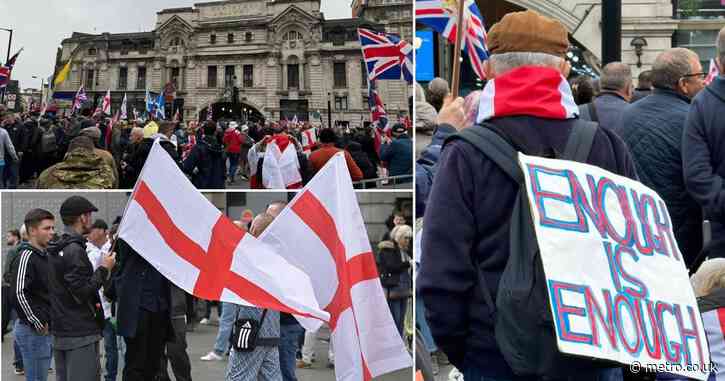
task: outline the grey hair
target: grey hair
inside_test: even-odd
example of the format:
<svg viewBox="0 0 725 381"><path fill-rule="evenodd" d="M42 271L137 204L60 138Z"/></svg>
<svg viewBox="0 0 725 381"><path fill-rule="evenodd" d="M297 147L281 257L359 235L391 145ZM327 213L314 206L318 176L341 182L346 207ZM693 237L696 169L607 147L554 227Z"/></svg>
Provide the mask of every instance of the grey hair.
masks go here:
<svg viewBox="0 0 725 381"><path fill-rule="evenodd" d="M725 288L725 258L714 258L703 262L696 273L691 277L691 281L696 297L701 297L709 294L717 289Z"/></svg>
<svg viewBox="0 0 725 381"><path fill-rule="evenodd" d="M136 134L143 134L143 128L139 127L133 127L131 131L131 135Z"/></svg>
<svg viewBox="0 0 725 381"><path fill-rule="evenodd" d="M719 31L718 35L717 44L717 55L719 59L720 63L721 66L725 66L725 27L724 27ZM721 67L721 72L725 72L722 68Z"/></svg>
<svg viewBox="0 0 725 381"><path fill-rule="evenodd" d="M629 66L620 62L611 62L603 68L600 80L600 85L602 89L618 91L625 91L632 85L632 73Z"/></svg>
<svg viewBox="0 0 725 381"><path fill-rule="evenodd" d="M495 72L500 75L510 70L523 66L542 66L546 67L559 68L563 59L557 56L545 53L535 52L508 52L510 53L495 54L490 57L490 62Z"/></svg>
<svg viewBox="0 0 725 381"><path fill-rule="evenodd" d="M652 68L652 82L654 87L676 90L680 79L691 72L692 68L691 60L698 60L697 54L691 50L684 48L672 48L660 53L656 58Z"/></svg>

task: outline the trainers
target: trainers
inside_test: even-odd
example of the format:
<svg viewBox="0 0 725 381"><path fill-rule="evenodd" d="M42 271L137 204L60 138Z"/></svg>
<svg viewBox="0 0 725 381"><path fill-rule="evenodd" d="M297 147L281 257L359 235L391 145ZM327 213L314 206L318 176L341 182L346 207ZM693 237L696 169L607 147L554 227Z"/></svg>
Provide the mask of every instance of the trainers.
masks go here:
<svg viewBox="0 0 725 381"><path fill-rule="evenodd" d="M25 369L16 367L14 370L14 374L17 375L24 375L24 370Z"/></svg>
<svg viewBox="0 0 725 381"><path fill-rule="evenodd" d="M311 362L307 362L303 360L299 359L301 360L297 360L296 365L297 368L303 369L307 369L312 367L312 363Z"/></svg>
<svg viewBox="0 0 725 381"><path fill-rule="evenodd" d="M206 318L203 318L200 322L200 324L205 325L209 325L210 323L210 319Z"/></svg>
<svg viewBox="0 0 725 381"><path fill-rule="evenodd" d="M220 356L213 351L211 351L206 355L201 357L200 360L205 361L223 361L224 359L224 357Z"/></svg>

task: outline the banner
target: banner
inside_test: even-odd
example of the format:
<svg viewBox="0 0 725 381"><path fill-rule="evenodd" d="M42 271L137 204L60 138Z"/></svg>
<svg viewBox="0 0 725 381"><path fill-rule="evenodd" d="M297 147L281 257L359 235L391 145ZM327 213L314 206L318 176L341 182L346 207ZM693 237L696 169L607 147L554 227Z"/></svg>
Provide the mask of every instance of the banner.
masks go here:
<svg viewBox="0 0 725 381"><path fill-rule="evenodd" d="M674 237L671 220L664 202L657 193L638 182L590 165L567 161L547 159L520 154L519 161L526 179L526 187L547 284L552 315L556 330L559 350L563 353L610 360L630 365L632 369L674 373L703 380L708 378L710 357L700 314L683 259Z"/></svg>

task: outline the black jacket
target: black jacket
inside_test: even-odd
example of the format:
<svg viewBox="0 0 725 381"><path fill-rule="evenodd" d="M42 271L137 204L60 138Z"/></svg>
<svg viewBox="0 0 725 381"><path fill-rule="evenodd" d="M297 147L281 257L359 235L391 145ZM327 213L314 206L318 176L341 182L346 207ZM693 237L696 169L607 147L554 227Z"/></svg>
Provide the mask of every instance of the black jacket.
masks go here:
<svg viewBox="0 0 725 381"><path fill-rule="evenodd" d="M362 151L362 147L360 143L353 141L348 144L347 149L354 161L359 167L363 174L363 179L373 179L377 177L377 171L375 165L371 162L369 157L366 153Z"/></svg>
<svg viewBox="0 0 725 381"><path fill-rule="evenodd" d="M21 321L33 327L38 331L42 330L44 325L49 324L51 305L49 294L48 274L49 266L47 253L34 247L27 242L23 242L17 249L18 253L10 265L11 283L11 289L13 293L13 303Z"/></svg>
<svg viewBox="0 0 725 381"><path fill-rule="evenodd" d="M184 172L191 176L192 182L197 189L221 189L225 188L226 166L223 146L216 137L204 136L192 149L188 157L183 163L183 168Z"/></svg>
<svg viewBox="0 0 725 381"><path fill-rule="evenodd" d="M621 136L626 143L632 155L640 181L645 185L656 191L665 202L670 215L676 241L688 267L702 250L702 217L701 208L688 192L685 184L683 166L683 135L686 119L690 108L689 99L670 90L656 88L651 95L627 107L624 112Z"/></svg>
<svg viewBox="0 0 725 381"><path fill-rule="evenodd" d="M425 305L426 317L436 343L456 367L465 368L464 364L487 370L490 377L513 378L513 373L506 363L496 344L491 314L484 299L479 282L481 273L492 295L497 295L499 280L509 257L509 232L512 209L517 196L518 184L471 144L461 140L456 140L445 146L442 152L426 208L422 240L421 265L417 281L418 293ZM551 157L563 151L574 121L545 119L527 116L511 116L493 120L498 132L520 151L530 155ZM587 162L623 176L636 178L633 162L625 145L616 134L607 129L599 127Z"/></svg>
<svg viewBox="0 0 725 381"><path fill-rule="evenodd" d="M95 307L101 303L98 292L103 285L108 276L108 269L100 267L94 271L86 250L86 239L67 227L65 232L56 240L52 241L48 249L50 267L49 276L49 284L51 299L52 315L51 334L60 337L74 337L87 336L101 333L102 311Z"/></svg>
<svg viewBox="0 0 725 381"><path fill-rule="evenodd" d="M696 96L689 111L686 121L682 147L684 176L685 184L689 193L703 209L705 218L710 220L713 239L708 248L708 257L724 257L725 252L721 249L725 248L725 131L723 124L723 111L725 107L725 77L720 76Z"/></svg>
<svg viewBox="0 0 725 381"><path fill-rule="evenodd" d="M136 183L150 152L154 142L154 138L144 138L138 146L130 148L130 154L127 160L127 166L125 170L126 184L131 184L131 188ZM180 165L180 158L176 149L176 148L171 141L162 139L160 142L161 147L167 152L178 165Z"/></svg>

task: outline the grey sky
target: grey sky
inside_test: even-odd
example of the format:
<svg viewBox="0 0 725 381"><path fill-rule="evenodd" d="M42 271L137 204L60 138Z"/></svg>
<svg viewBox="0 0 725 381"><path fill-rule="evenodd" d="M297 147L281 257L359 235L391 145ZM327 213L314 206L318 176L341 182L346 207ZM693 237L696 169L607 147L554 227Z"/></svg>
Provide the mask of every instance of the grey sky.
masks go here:
<svg viewBox="0 0 725 381"><path fill-rule="evenodd" d="M0 0L0 28L14 29L11 56L21 47L25 48L18 60L12 74L12 78L20 81L21 88L40 88L40 79L33 79L32 75L46 78L53 74L56 51L62 39L69 37L74 32L97 33L108 32L113 33L147 31L154 29L157 11L167 8L191 6L195 3L205 2L207 0L113 0L107 1L85 0ZM326 19L347 18L351 17L350 0L322 0L321 9ZM6 61L8 39L9 33L0 30L0 63Z"/></svg>

